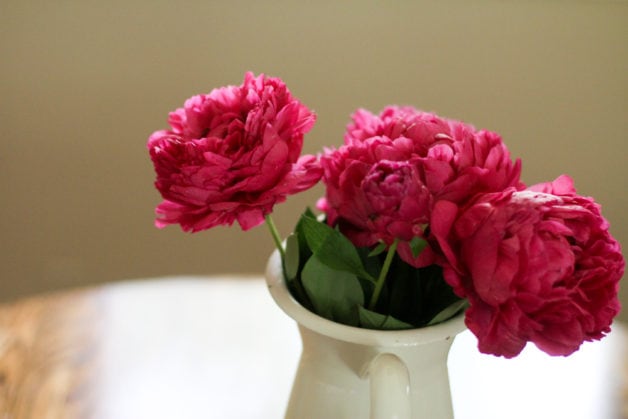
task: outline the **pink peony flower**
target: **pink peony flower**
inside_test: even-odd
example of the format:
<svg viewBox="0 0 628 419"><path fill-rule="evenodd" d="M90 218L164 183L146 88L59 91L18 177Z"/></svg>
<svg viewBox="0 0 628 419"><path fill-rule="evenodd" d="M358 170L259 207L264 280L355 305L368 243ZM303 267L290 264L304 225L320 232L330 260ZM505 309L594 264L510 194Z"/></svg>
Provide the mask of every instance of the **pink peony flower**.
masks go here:
<svg viewBox="0 0 628 419"><path fill-rule="evenodd" d="M209 94L193 96L180 108L169 114L170 130L155 131L149 138L148 146L157 176L155 185L165 200L157 207L156 227L178 223L184 231L198 232L219 225L231 225L236 219L244 231L262 223L276 203L283 202L287 196L312 187L320 178L322 171L315 156L300 156L304 136L315 123L315 115L295 98L280 79L246 73L242 86L229 86L213 90Z"/></svg>
<svg viewBox="0 0 628 419"><path fill-rule="evenodd" d="M462 204L478 193L501 191L509 187L524 188L519 179L521 168L520 161L512 162L507 149L498 135L488 131L476 131L470 125L446 119L408 107L386 107L378 117L365 110L357 110L345 135L345 145L337 149L327 149L321 159L327 191L326 196L319 203L319 208L326 212L329 224L336 225L358 246L372 246L380 240L390 245L395 238L401 239L397 252L405 261L415 266L425 266L433 262L433 254L428 248L417 259L413 256L408 243L413 237L422 237L425 225L429 223L433 205L441 199Z"/></svg>
<svg viewBox="0 0 628 419"><path fill-rule="evenodd" d="M390 245L397 238L406 241L423 234L422 226L428 222L427 215L431 197L429 192L419 180L416 168L407 162L400 162L385 160L369 165L347 159L351 166L346 168L342 182L343 198L348 199L353 203L340 221L341 225L359 246L369 246L381 240ZM330 218L332 224L338 220ZM331 217L337 213L331 212Z"/></svg>
<svg viewBox="0 0 628 419"><path fill-rule="evenodd" d="M524 191L509 190L480 196L461 209L449 201L441 201L435 205L431 228L447 260L444 272L445 278L459 296L468 298L471 304L466 314L466 325L478 337L480 352L509 357L517 356L529 340L551 355L569 355L578 349L583 341L600 340L610 329L610 324L620 308L617 294L625 263L618 243L609 233L608 224L601 214L599 206L591 199L577 195L570 178L563 176L553 182L534 186Z"/></svg>

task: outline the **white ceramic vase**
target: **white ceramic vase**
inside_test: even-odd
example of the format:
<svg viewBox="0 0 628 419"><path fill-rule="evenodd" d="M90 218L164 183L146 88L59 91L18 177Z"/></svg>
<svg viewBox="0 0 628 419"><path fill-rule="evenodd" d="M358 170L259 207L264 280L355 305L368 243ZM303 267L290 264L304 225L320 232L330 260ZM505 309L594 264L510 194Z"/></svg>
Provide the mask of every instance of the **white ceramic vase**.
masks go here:
<svg viewBox="0 0 628 419"><path fill-rule="evenodd" d="M444 323L424 328L398 331L383 331L357 328L333 322L317 315L304 308L292 297L285 283L279 254L275 251L267 264L266 279L271 295L283 311L297 322L303 343L303 348L285 417L289 419L359 419L363 418L380 419L404 419L415 418L444 419L453 418L447 363L448 352L455 336L465 329L463 313Z"/></svg>

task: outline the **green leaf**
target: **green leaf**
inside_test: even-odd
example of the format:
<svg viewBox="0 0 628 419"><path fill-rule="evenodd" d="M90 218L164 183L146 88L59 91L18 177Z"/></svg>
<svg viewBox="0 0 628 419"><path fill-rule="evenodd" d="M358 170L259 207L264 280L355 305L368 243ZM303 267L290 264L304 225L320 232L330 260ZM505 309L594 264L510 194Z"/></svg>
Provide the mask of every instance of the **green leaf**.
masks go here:
<svg viewBox="0 0 628 419"><path fill-rule="evenodd" d="M301 265L308 260L312 253L310 248L305 237L305 233L303 227L303 218L310 218L315 219L314 215L308 207L298 221L294 231L298 238L300 259L300 263Z"/></svg>
<svg viewBox="0 0 628 419"><path fill-rule="evenodd" d="M414 328L414 326L397 319L389 315L386 315L369 310L359 305L359 311L360 325L365 328L381 330L401 330Z"/></svg>
<svg viewBox="0 0 628 419"><path fill-rule="evenodd" d="M412 257L417 258L424 249L426 247L427 243L423 238L416 236L412 238L412 239L409 243L410 248L412 253Z"/></svg>
<svg viewBox="0 0 628 419"><path fill-rule="evenodd" d="M359 320L357 307L364 304L364 297L361 285L356 275L349 272L336 270L331 268L314 255L306 262L301 275L301 280L316 313L330 320L357 327Z"/></svg>
<svg viewBox="0 0 628 419"><path fill-rule="evenodd" d="M310 207L306 207L303 214L301 215L314 219L316 219L316 214L312 211Z"/></svg>
<svg viewBox="0 0 628 419"><path fill-rule="evenodd" d="M325 242L328 236L332 235L336 231L325 224L320 222L314 218L312 218L304 214L299 221L300 227L302 231L310 249L315 253Z"/></svg>
<svg viewBox="0 0 628 419"><path fill-rule="evenodd" d="M334 270L349 272L368 280L375 282L376 280L366 271L356 248L346 236L325 224L316 220L306 216L301 218L300 222L302 230L309 247L321 262Z"/></svg>
<svg viewBox="0 0 628 419"><path fill-rule="evenodd" d="M378 255L384 252L387 248L388 247L386 243L382 242L380 242L368 255L368 257L373 257Z"/></svg>
<svg viewBox="0 0 628 419"><path fill-rule="evenodd" d="M428 326L443 322L453 317L467 306L468 302L466 299L462 299L453 303L444 309L440 312L433 318L429 321Z"/></svg>
<svg viewBox="0 0 628 419"><path fill-rule="evenodd" d="M292 233L286 240L285 263L285 273L288 280L292 280L296 278L298 274L299 266L299 241L297 233Z"/></svg>
<svg viewBox="0 0 628 419"><path fill-rule="evenodd" d="M382 261L379 256L375 257L369 257L370 249L366 247L358 247L357 250L359 255L362 262L362 265L372 278L377 278L382 268ZM362 278L363 289L365 290L365 296L369 296L372 292L374 288L375 284L373 281Z"/></svg>

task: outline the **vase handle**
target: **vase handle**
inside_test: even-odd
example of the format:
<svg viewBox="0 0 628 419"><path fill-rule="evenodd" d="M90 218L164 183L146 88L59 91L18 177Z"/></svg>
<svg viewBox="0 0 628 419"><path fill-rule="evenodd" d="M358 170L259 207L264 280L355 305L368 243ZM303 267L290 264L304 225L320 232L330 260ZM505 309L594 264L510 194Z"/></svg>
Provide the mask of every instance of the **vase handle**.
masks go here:
<svg viewBox="0 0 628 419"><path fill-rule="evenodd" d="M410 419L411 415L410 392L410 382L408 369L402 360L394 354L388 353L381 353L376 356L369 362L365 369L364 376L368 376L370 383L370 419Z"/></svg>

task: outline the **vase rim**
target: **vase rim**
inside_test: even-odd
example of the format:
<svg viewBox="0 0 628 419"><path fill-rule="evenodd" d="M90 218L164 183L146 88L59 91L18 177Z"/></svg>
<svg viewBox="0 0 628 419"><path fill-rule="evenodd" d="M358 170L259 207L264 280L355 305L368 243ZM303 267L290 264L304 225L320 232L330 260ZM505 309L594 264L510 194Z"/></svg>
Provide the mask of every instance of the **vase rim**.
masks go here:
<svg viewBox="0 0 628 419"><path fill-rule="evenodd" d="M447 321L434 325L420 328L401 330L380 330L361 328L338 323L320 316L304 307L293 297L286 285L279 252L275 250L268 260L265 276L266 282L271 296L284 312L301 326L323 335L347 342L375 346L407 346L420 345L435 341L451 339L466 328L464 321L464 312L460 313Z"/></svg>

